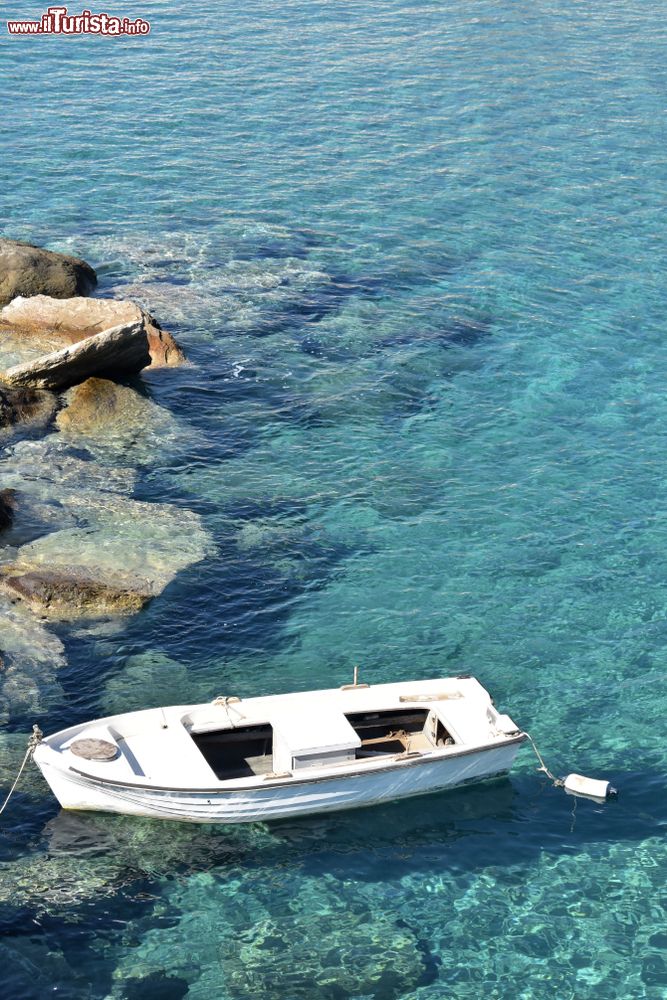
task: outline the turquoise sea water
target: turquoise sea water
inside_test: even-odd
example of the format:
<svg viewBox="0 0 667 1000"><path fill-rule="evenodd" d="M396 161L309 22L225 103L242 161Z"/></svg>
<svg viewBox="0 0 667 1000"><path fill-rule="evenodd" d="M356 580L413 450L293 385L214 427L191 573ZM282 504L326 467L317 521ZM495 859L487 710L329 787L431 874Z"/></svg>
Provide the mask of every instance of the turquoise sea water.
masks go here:
<svg viewBox="0 0 667 1000"><path fill-rule="evenodd" d="M45 730L126 707L339 685L357 662L369 683L463 672L475 674L538 743L553 770L606 776L622 789L618 802L602 807L552 790L525 749L510 779L405 804L271 826L196 828L59 812L37 774L28 779L2 819L0 832L3 987L12 998L291 1000L662 998L667 996L666 712L667 620L667 375L665 275L667 271L667 3L457 0L292 0L246 4L119 0L108 12L148 18L152 34L143 39L3 38L2 190L4 234L82 255L98 269L101 293L144 301L183 344L196 366L145 377L145 390L182 422L183 438L138 454L137 498L177 504L200 513L216 547L207 560L186 571L141 615L119 624L52 629L64 646L56 691L38 720ZM14 755L35 717L27 708L4 723L2 738ZM2 17L39 17L40 4L7 0ZM102 464L133 464L99 449Z"/></svg>

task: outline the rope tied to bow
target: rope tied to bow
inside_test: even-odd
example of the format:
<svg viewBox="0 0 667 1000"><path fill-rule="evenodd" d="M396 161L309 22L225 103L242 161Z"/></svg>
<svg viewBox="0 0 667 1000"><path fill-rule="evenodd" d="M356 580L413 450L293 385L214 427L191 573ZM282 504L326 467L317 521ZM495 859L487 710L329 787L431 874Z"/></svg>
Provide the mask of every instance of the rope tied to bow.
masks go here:
<svg viewBox="0 0 667 1000"><path fill-rule="evenodd" d="M3 813L11 798L17 786L28 761L32 756L36 748L41 742L43 738L43 734L38 725L34 724L32 734L29 739L26 751L18 772L14 781L0 809L0 815Z"/></svg>

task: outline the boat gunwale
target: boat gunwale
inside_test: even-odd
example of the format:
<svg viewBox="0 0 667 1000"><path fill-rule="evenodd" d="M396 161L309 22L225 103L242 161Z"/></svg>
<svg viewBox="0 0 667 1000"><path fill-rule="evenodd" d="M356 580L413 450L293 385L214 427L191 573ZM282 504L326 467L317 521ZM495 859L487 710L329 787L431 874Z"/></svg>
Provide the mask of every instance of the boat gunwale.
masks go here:
<svg viewBox="0 0 667 1000"><path fill-rule="evenodd" d="M361 776L365 774L379 774L412 766L444 761L525 742L529 738L525 732L520 731L516 734L492 743L463 748L453 751L449 748L438 753L439 747L432 751L398 760L394 758L390 764L371 768L325 775L319 774L312 777L287 777L268 780L264 779L261 783L235 787L224 786L210 787L188 786L184 787L159 785L143 782L131 782L97 776L70 765L66 769L56 768L62 773L72 772L103 787L107 785L128 789L141 789L165 792L203 794L230 794L255 793L264 789L289 788ZM49 748L52 752L59 756L59 752Z"/></svg>

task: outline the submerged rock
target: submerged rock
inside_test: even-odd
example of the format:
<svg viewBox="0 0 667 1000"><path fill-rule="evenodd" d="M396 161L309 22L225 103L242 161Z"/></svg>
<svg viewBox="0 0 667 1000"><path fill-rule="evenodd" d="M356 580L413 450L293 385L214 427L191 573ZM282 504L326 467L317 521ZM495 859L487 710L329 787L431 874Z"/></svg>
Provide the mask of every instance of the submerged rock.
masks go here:
<svg viewBox="0 0 667 1000"><path fill-rule="evenodd" d="M60 640L24 609L11 603L8 598L0 596L0 618L3 622L0 637L0 721L5 723L15 718L36 717L62 697L62 690L57 680L57 670L65 664L64 648Z"/></svg>
<svg viewBox="0 0 667 1000"><path fill-rule="evenodd" d="M79 526L55 531L19 548L14 562L3 567L1 587L6 592L25 601L30 607L51 618L84 618L133 613L153 597L160 594L182 569L205 558L214 548L198 514L166 504L145 503L109 494L104 497L68 497L68 510L75 515Z"/></svg>
<svg viewBox="0 0 667 1000"><path fill-rule="evenodd" d="M138 372L150 363L147 335L142 323L136 322L107 329L70 346L38 358L10 368L4 373L4 378L11 386L62 390L77 384L91 376L109 374L124 374Z"/></svg>
<svg viewBox="0 0 667 1000"><path fill-rule="evenodd" d="M163 330L155 318L137 304L128 300L94 299L76 297L62 300L42 294L28 298L19 297L0 311L0 323L9 325L4 335L20 343L29 351L34 344L44 350L54 350L95 335L108 328L140 322L146 330L151 367L176 366L185 364L185 356L171 334Z"/></svg>
<svg viewBox="0 0 667 1000"><path fill-rule="evenodd" d="M185 665L158 651L149 651L129 657L120 671L110 676L105 685L100 704L102 716L141 709L153 704L158 693L162 704L170 705L195 703L208 700L215 696L209 683L199 677L199 673L190 674Z"/></svg>
<svg viewBox="0 0 667 1000"><path fill-rule="evenodd" d="M105 379L91 378L70 390L66 395L66 407L59 412L56 421L57 427L68 440L78 443L82 442L96 451L117 451L141 461L153 457L159 450L172 450L185 436L184 430L170 412L148 399L132 388Z"/></svg>
<svg viewBox="0 0 667 1000"><path fill-rule="evenodd" d="M92 995L89 978L77 964L73 965L67 961L62 951L55 949L53 943L47 936L22 934L15 931L5 935L0 945L0 960L3 965L3 986L6 996L15 998L42 997L64 993L69 1000L91 1000Z"/></svg>
<svg viewBox="0 0 667 1000"><path fill-rule="evenodd" d="M6 546L21 546L52 531L81 524L80 511L82 497L95 496L98 500L110 493L130 495L136 482L135 470L127 468L111 468L92 460L92 456L80 447L75 455L58 433L40 440L20 440L9 447L0 461L0 482L13 494L15 509L12 525L5 527L1 542L6 547L0 553L0 562L10 563L15 556Z"/></svg>
<svg viewBox="0 0 667 1000"><path fill-rule="evenodd" d="M58 414L56 423L61 431L71 429L86 436L92 435L126 431L129 423L133 423L139 415L144 416L141 404L146 402L138 393L131 389L106 379L90 378L68 391L66 407Z"/></svg>
<svg viewBox="0 0 667 1000"><path fill-rule="evenodd" d="M267 918L237 940L224 939L220 947L220 966L229 996L235 1000L250 1000L258 995L267 1000L281 1000L287 995L296 1000L342 1000L360 996L385 1000L392 1000L412 991L424 977L423 956L414 935L405 927L400 927L382 912L358 914L332 907L329 913L314 912ZM208 980L212 988L217 977L209 975Z"/></svg>
<svg viewBox="0 0 667 1000"><path fill-rule="evenodd" d="M39 850L0 865L0 904L28 910L38 917L46 914L65 921L80 922L82 905L112 897L138 880L183 877L185 872L209 871L215 864L228 866L247 857L254 859L275 846L275 837L259 824L229 828L152 821L136 817L61 810L44 827ZM24 771L20 786L22 795L29 793L28 807L33 807L38 795L44 800L50 793L36 765ZM0 769L0 778L7 788L15 775L25 751L26 737L11 742L11 768ZM145 975L157 972L152 962ZM132 979L137 979L137 969L133 964ZM0 740L0 750L4 750L6 740Z"/></svg>
<svg viewBox="0 0 667 1000"><path fill-rule="evenodd" d="M136 482L136 473L133 469L121 467L111 468L93 461L90 453L78 448L75 454L70 445L58 434L52 434L38 441L24 440L14 443L0 460L0 477L5 485L16 490L20 496L29 496L39 503L66 507L70 498L78 507L85 494L106 493L130 494Z"/></svg>
<svg viewBox="0 0 667 1000"><path fill-rule="evenodd" d="M124 985L125 1000L180 1000L189 993L187 981L181 977L167 976L161 970L144 977L137 977L127 981Z"/></svg>
<svg viewBox="0 0 667 1000"><path fill-rule="evenodd" d="M73 854L63 857L51 857L41 854L22 857L11 863L0 865L0 902L33 909L39 915L56 911L60 917L68 918L67 910L88 900L112 896L118 889L122 879L123 871L120 865L114 861L111 850L108 858L90 859Z"/></svg>
<svg viewBox="0 0 667 1000"><path fill-rule="evenodd" d="M29 739L30 725L26 725L24 732L0 732L0 788L3 792L2 800L15 779L26 752ZM22 797L34 800L40 798L44 800L49 793L48 789L36 765L32 765L24 769L18 788ZM4 901L0 897L0 904Z"/></svg>
<svg viewBox="0 0 667 1000"><path fill-rule="evenodd" d="M0 490L0 531L10 527L13 522L17 504L15 491L10 488Z"/></svg>
<svg viewBox="0 0 667 1000"><path fill-rule="evenodd" d="M44 294L60 299L81 295L88 295L97 285L97 277L93 268L81 259L43 249L25 242L0 238L0 304L6 304L18 296L32 296Z"/></svg>
<svg viewBox="0 0 667 1000"><path fill-rule="evenodd" d="M192 1000L219 995L221 981L228 1000L285 1000L351 1000L359 997L392 1000L410 994L426 980L427 971L423 950L412 930L380 909L368 905L357 895L346 900L336 879L298 879L284 895L274 872L266 881L266 892L255 877L251 893L244 895L245 905L239 908L238 891L206 874L192 876L185 885L170 891L167 904L171 915L181 914L171 925L150 929L116 971L114 997L123 997L126 982L157 972L187 979ZM191 946L186 952L178 945L186 938Z"/></svg>
<svg viewBox="0 0 667 1000"><path fill-rule="evenodd" d="M54 396L50 393L31 388L13 388L7 385L0 384L0 424L2 428L24 423L35 426L46 425L53 415L56 408L56 401Z"/></svg>
<svg viewBox="0 0 667 1000"><path fill-rule="evenodd" d="M79 567L73 567L54 571L47 569L33 570L12 575L10 570L3 580L4 588L18 595L33 610L58 618L80 617L135 613L140 610L152 595L124 588L121 583L117 586L97 578L90 572Z"/></svg>

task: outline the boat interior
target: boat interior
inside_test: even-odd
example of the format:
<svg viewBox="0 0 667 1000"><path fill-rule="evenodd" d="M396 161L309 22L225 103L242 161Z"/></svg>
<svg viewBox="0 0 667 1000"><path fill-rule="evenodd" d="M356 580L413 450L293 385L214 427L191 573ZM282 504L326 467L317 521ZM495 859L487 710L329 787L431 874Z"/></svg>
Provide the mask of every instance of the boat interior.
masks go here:
<svg viewBox="0 0 667 1000"><path fill-rule="evenodd" d="M262 725L242 725L232 729L227 729L192 735L194 742L219 780L226 780L269 774L273 769L273 727L269 724Z"/></svg>
<svg viewBox="0 0 667 1000"><path fill-rule="evenodd" d="M367 711L344 715L355 737L348 748L335 747L328 750L326 746L314 752L291 757L291 771L305 767L335 765L352 761L364 762L427 751L453 744L454 740L436 714L430 710L410 707L377 712ZM191 733L192 739L219 780L286 774L284 767L277 767L274 754L276 740L273 726L269 723L238 726L200 733Z"/></svg>

